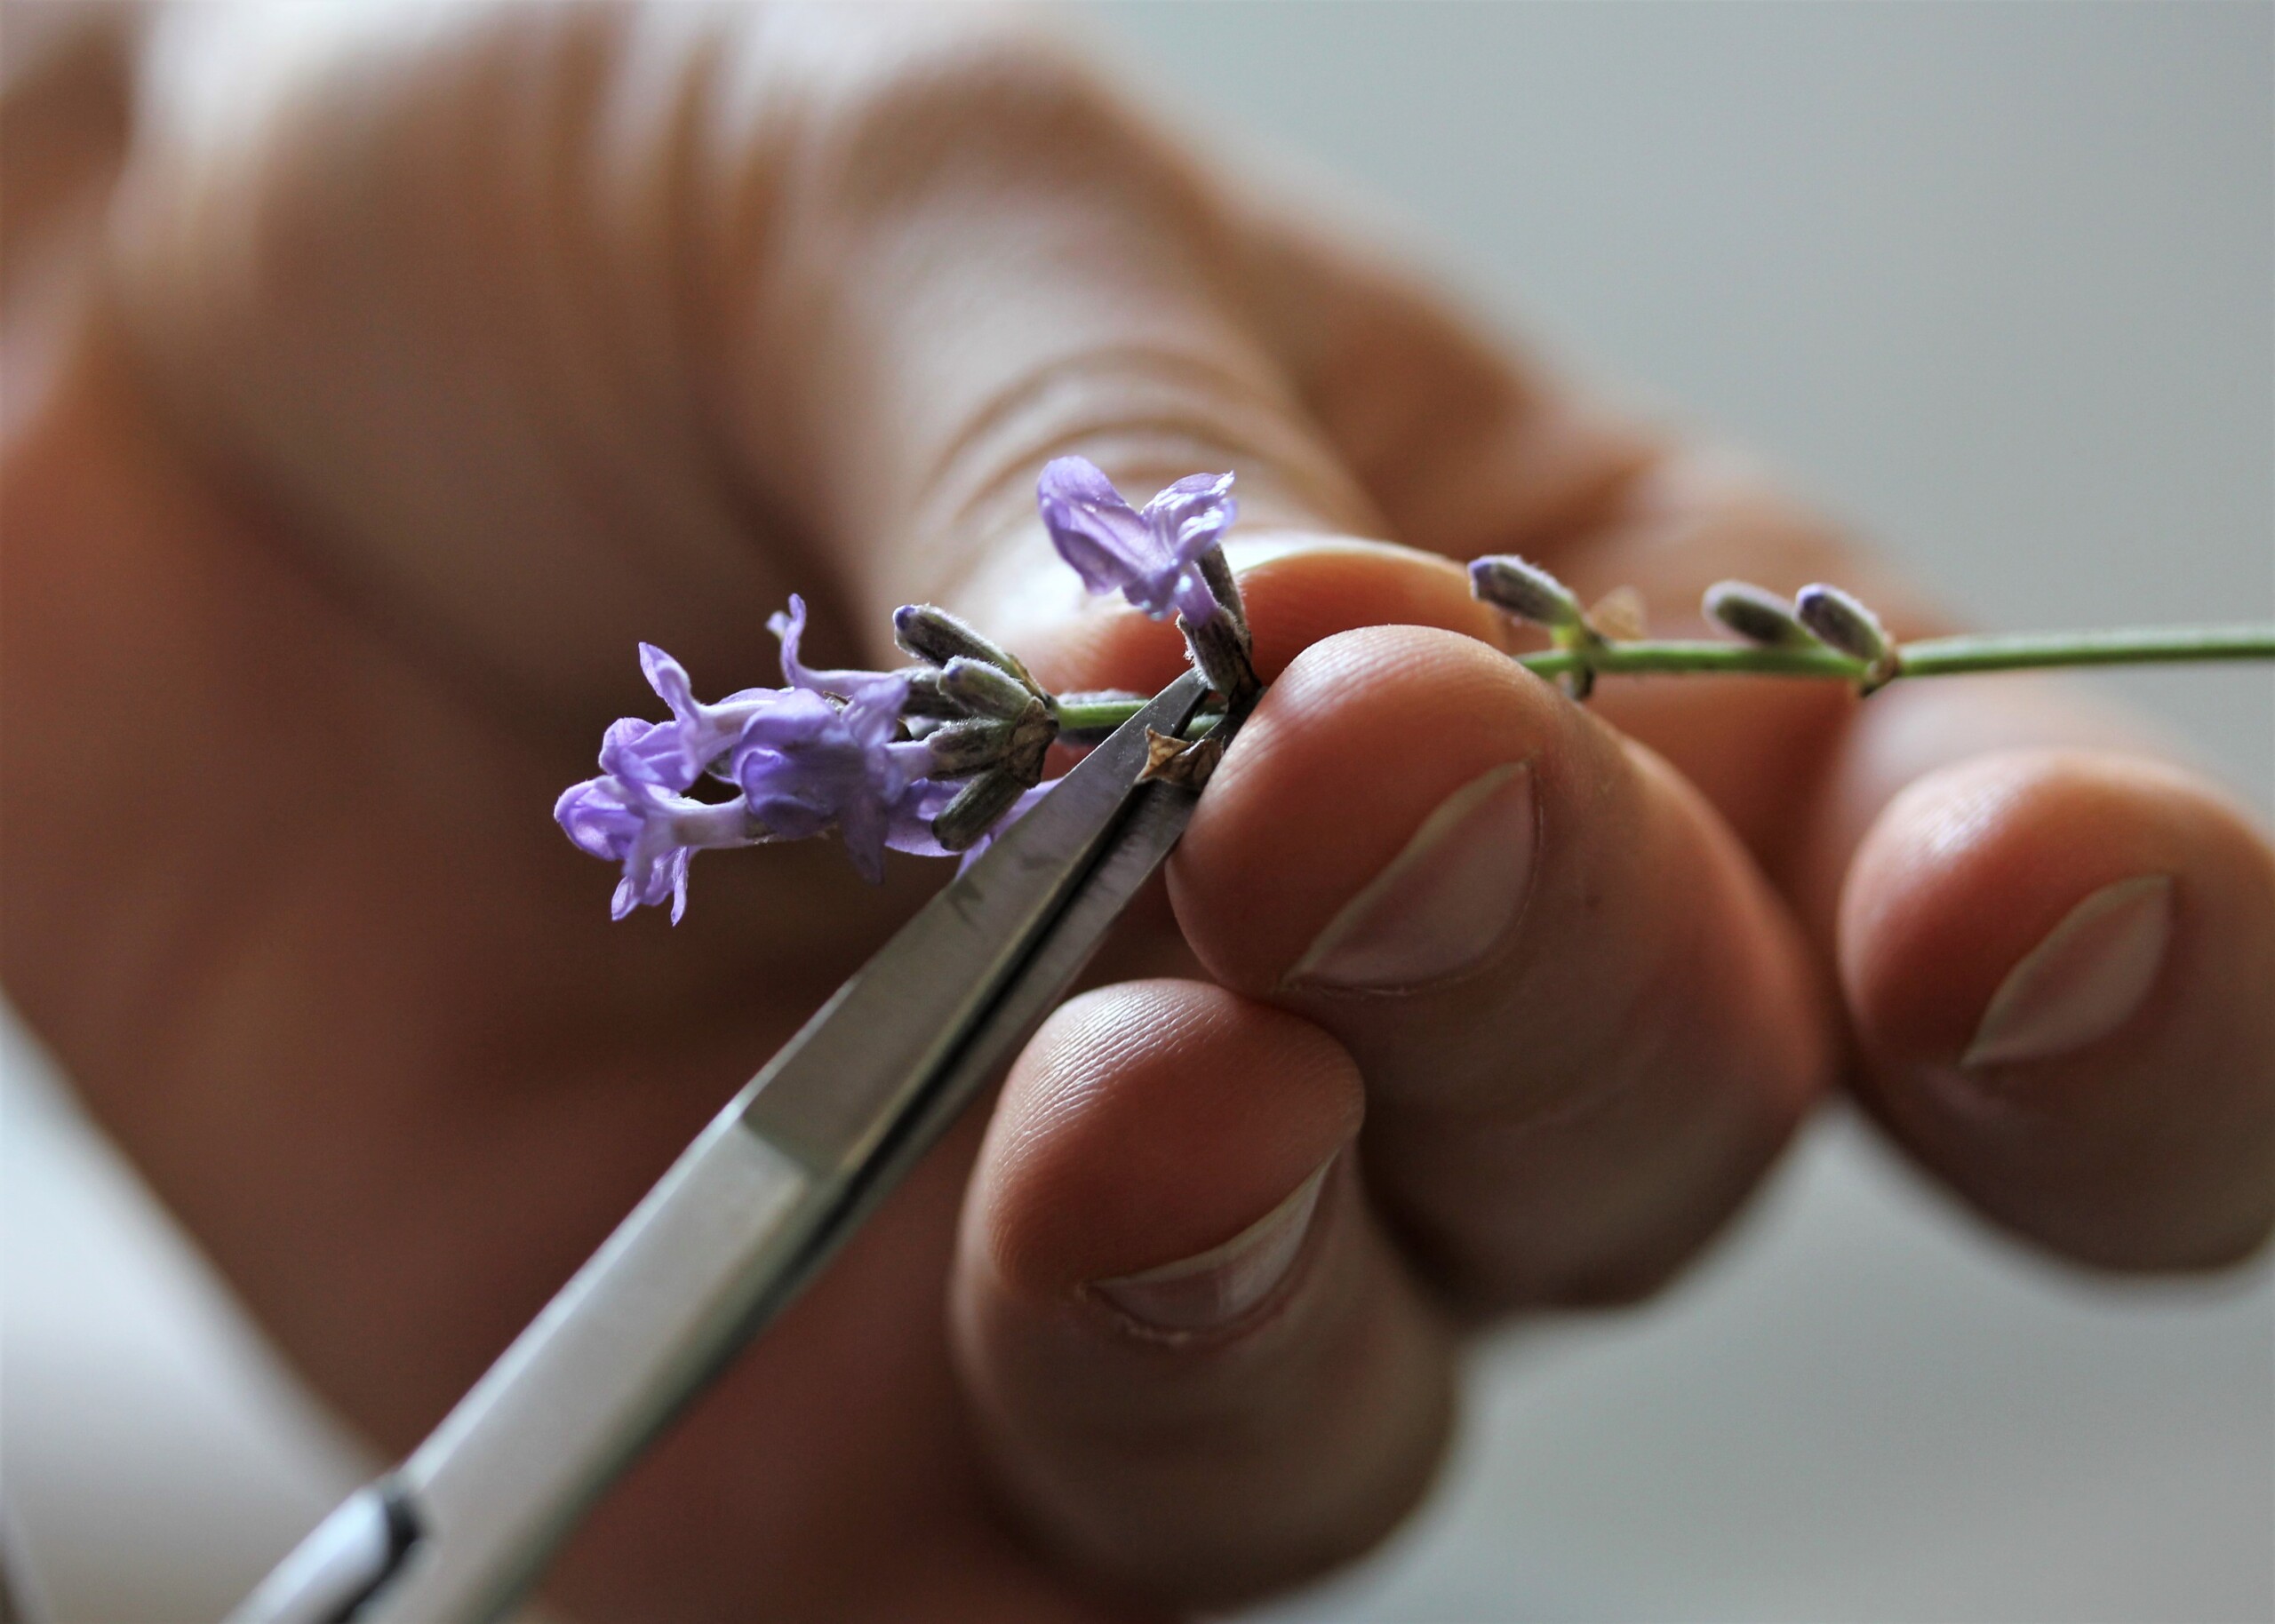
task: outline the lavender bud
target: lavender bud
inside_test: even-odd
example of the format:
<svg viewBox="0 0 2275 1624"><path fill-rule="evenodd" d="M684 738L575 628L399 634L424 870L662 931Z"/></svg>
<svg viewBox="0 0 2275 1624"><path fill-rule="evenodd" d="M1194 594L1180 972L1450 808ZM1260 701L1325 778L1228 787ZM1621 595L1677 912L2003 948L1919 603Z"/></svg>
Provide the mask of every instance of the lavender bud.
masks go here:
<svg viewBox="0 0 2275 1624"><path fill-rule="evenodd" d="M946 851L964 851L986 833L1030 787L1008 771L990 770L970 780L933 820L931 827L934 839Z"/></svg>
<svg viewBox="0 0 2275 1624"><path fill-rule="evenodd" d="M1884 661L1891 651L1888 637L1875 616L1856 598L1838 588L1822 583L1804 586L1796 597L1795 609L1799 620L1817 639L1832 649L1872 665Z"/></svg>
<svg viewBox="0 0 2275 1624"><path fill-rule="evenodd" d="M938 681L942 693L970 713L1016 721L1038 702L1032 690L995 665L964 656L954 656L943 665Z"/></svg>
<svg viewBox="0 0 2275 1624"><path fill-rule="evenodd" d="M936 778L951 778L967 776L1000 763L1011 749L1015 730L1014 723L990 718L977 718L944 723L925 736L930 755L925 776Z"/></svg>
<svg viewBox="0 0 2275 1624"><path fill-rule="evenodd" d="M907 697L901 710L904 719L912 721L921 719L949 720L967 715L966 708L942 689L940 669L928 665L902 668L897 674L907 681Z"/></svg>
<svg viewBox="0 0 2275 1624"><path fill-rule="evenodd" d="M1796 617L1791 605L1781 597L1751 583L1726 579L1711 585L1704 596L1703 608L1706 616L1752 643L1772 648L1802 647L1816 641Z"/></svg>
<svg viewBox="0 0 2275 1624"><path fill-rule="evenodd" d="M931 604L904 605L894 612L894 632L897 643L906 651L943 668L958 657L981 662L1010 673L1032 690L1033 682L1022 663L960 618Z"/></svg>
<svg viewBox="0 0 2275 1624"><path fill-rule="evenodd" d="M1477 558L1469 567L1473 595L1527 620L1555 630L1577 629L1586 624L1581 605L1570 591L1547 571L1512 554Z"/></svg>

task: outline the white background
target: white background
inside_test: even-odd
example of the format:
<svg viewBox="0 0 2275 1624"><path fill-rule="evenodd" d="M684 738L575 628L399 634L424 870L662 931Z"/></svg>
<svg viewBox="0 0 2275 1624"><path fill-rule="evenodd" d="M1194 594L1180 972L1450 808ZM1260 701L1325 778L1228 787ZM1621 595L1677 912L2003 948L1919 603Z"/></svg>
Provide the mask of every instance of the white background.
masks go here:
<svg viewBox="0 0 2275 1624"><path fill-rule="evenodd" d="M1133 76L1172 84L1197 139L1216 147L1257 131L1389 204L1483 306L1581 368L1768 454L1982 625L2016 629L2275 614L2275 18L2269 6L1208 6L1108 8L1095 19ZM2275 1289L2266 1268L2191 1286L2111 1286L2032 1260L1960 1216L1845 1120L1820 1130L1705 1270L1646 1312L1513 1333L1481 1352L1468 1437L1433 1509L1375 1563L1271 1614L1286 1620L2252 1620L2275 1619ZM20 1032L0 1033L7 1076L0 1457L8 1500L61 1617L184 1624L215 1616L355 1470L113 1158L70 1119ZM2158 713L2264 814L2275 802L2275 680L2262 670L2095 678Z"/></svg>

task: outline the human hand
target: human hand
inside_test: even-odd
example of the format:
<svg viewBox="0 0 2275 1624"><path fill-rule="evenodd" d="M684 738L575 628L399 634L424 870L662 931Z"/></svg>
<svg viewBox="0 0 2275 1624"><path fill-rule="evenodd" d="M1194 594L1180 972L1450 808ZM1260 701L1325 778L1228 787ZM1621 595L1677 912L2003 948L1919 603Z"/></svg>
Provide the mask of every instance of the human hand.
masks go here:
<svg viewBox="0 0 2275 1624"><path fill-rule="evenodd" d="M1125 960L1172 976L1082 999L1037 1043L988 1126L969 1122L822 1285L604 1509L563 1567L561 1596L594 1614L1094 1616L1134 1593L1175 1605L1278 1584L1364 1545L1425 1481L1443 1422L1451 1325L1468 1316L1633 1294L1696 1249L1836 1074L1852 1020L1865 1093L1931 1167L2008 1224L2089 1261L2145 1268L2215 1262L2249 1246L2268 1222L2271 880L2257 838L2200 786L2116 758L1980 753L2104 737L2094 719L1987 686L1849 701L1814 689L1606 685L1594 720L1465 640L1374 622L1503 636L1440 557L1522 549L1593 590L1632 581L1672 625L1716 576L1865 582L1816 521L1696 451L1593 418L1569 391L1494 352L1401 275L1227 195L1046 52L928 18L658 13L340 14L170 19L179 55L156 63L98 300L11 434L4 767L10 985L115 1127L307 1370L390 1448L436 1417L730 1089L909 906L920 878L866 894L821 851L707 859L688 926L604 925L605 883L544 824L552 792L585 766L596 720L640 705L630 645L660 641L719 689L765 674L764 616L795 585L818 598L838 653L903 599L937 597L1007 639L1061 687L1157 681L1177 661L1174 637L1127 616L1082 614L1027 516L1034 466L1081 449L1138 493L1195 467L1238 467L1266 674L1305 647L1223 769L1170 875L1177 914L1133 927ZM2170 938L2145 1000L2117 1032L2040 1063L1954 1068L2007 968L2104 881L2171 875ZM1309 945L1452 792L1521 761L1479 819L1513 832L1393 936L1447 979L1403 994L1281 985ZM1271 1209L1337 1158L1292 1273L1232 1325L1166 1339L1131 1328L1095 1283L1207 1248ZM1343 972L1410 979L1382 946Z"/></svg>

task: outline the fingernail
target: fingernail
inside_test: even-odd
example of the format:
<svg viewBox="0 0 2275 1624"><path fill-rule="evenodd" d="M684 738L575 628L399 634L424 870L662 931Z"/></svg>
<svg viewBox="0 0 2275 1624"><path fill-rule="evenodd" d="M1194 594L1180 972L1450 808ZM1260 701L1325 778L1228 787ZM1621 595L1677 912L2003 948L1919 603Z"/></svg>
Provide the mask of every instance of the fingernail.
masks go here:
<svg viewBox="0 0 2275 1624"><path fill-rule="evenodd" d="M1197 1331L1231 1323L1263 1302L1287 1275L1302 1247L1326 1176L1333 1164L1331 1158L1273 1210L1232 1238L1200 1254L1133 1274L1092 1283L1096 1294L1139 1324L1161 1331Z"/></svg>
<svg viewBox="0 0 2275 1624"><path fill-rule="evenodd" d="M1534 860L1535 826L1532 775L1522 762L1497 767L1457 789L1431 813L1401 852L1337 912L1287 975L1286 983L1386 990L1415 986L1455 974L1481 960L1504 935L1524 899Z"/></svg>
<svg viewBox="0 0 2275 1624"><path fill-rule="evenodd" d="M1994 993L1960 1063L1968 1067L2047 1059L2083 1047L2115 1031L2135 1012L2151 988L2167 951L2171 927L2173 884L2169 875L2143 875L2105 885L2084 899L2014 967Z"/></svg>

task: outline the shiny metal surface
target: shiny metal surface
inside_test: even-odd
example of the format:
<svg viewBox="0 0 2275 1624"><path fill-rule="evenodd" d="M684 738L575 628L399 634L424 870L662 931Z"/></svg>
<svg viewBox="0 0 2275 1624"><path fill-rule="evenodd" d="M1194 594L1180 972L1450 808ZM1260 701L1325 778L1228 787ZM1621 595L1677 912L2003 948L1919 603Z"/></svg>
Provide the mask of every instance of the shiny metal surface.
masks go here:
<svg viewBox="0 0 2275 1624"><path fill-rule="evenodd" d="M1147 729L1175 734L1187 723L1207 690L1189 673L1099 745L963 875L943 890L837 993L754 1083L746 1114L753 1128L818 1167L858 1168L895 1122L899 1110L969 1040L986 1008L1025 964L1042 932L1080 886L1115 832L1145 760Z"/></svg>

